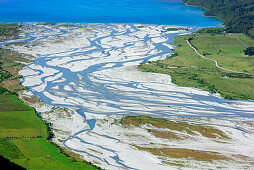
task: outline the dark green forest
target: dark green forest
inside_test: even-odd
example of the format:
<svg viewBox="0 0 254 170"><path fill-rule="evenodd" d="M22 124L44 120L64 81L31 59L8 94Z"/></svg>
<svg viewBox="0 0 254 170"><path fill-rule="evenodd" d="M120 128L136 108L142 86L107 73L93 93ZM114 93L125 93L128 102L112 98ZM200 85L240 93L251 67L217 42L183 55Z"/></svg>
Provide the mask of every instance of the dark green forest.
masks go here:
<svg viewBox="0 0 254 170"><path fill-rule="evenodd" d="M249 47L244 50L245 54L246 55L250 56L254 55L254 47Z"/></svg>
<svg viewBox="0 0 254 170"><path fill-rule="evenodd" d="M208 33L219 34L224 33L225 29L223 28L204 28L199 30L195 33Z"/></svg>
<svg viewBox="0 0 254 170"><path fill-rule="evenodd" d="M190 5L200 7L206 10L205 14L203 15L210 16L215 16L220 19L224 21L224 24L226 28L226 32L231 33L243 33L253 38L254 38L254 0L181 0L188 5Z"/></svg>

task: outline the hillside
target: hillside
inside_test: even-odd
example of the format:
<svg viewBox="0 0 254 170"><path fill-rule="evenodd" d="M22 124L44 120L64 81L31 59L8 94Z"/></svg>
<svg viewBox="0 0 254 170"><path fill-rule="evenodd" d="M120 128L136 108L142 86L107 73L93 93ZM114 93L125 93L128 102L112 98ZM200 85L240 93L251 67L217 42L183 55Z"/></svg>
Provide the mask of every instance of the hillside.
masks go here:
<svg viewBox="0 0 254 170"><path fill-rule="evenodd" d="M254 38L254 0L184 0L182 1L188 5L191 5L203 8L207 11L203 15L210 16L215 16L223 20L226 27L226 31L230 33L243 33Z"/></svg>

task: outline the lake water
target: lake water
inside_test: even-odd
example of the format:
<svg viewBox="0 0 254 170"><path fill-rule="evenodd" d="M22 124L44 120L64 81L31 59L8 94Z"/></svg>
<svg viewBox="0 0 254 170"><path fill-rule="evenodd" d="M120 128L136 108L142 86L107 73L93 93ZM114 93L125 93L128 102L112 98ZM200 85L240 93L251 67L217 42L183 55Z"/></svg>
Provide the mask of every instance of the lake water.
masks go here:
<svg viewBox="0 0 254 170"><path fill-rule="evenodd" d="M0 22L68 22L75 23L73 22L86 23L132 23L155 24L180 25L183 26L219 26L222 22L212 17L206 17L202 16L204 11L199 8L187 6L182 3L181 0L106 0L86 0L38 0L34 1L28 0L0 0Z"/></svg>

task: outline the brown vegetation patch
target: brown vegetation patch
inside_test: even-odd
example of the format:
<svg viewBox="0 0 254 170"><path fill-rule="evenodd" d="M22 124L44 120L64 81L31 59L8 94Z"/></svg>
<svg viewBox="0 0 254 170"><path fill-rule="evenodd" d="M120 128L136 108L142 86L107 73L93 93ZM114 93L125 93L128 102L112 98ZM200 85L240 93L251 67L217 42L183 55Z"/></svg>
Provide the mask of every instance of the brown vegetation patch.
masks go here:
<svg viewBox="0 0 254 170"><path fill-rule="evenodd" d="M147 116L127 116L121 120L121 123L124 125L132 125L138 127L144 124L150 124L157 128L164 128L178 131L187 132L188 134L195 135L197 132L201 134L202 136L210 138L219 138L230 139L225 133L220 130L209 126L196 124L191 124L186 122L172 121L166 119L149 117Z"/></svg>
<svg viewBox="0 0 254 170"><path fill-rule="evenodd" d="M59 147L61 153L68 157L71 161L75 162L79 162L87 164L91 166L92 165L91 162L87 162L86 160L82 159L80 155L67 149L63 147Z"/></svg>
<svg viewBox="0 0 254 170"><path fill-rule="evenodd" d="M178 140L183 139L179 137L176 133L168 131L161 131L153 130L149 130L149 132L151 132L155 137L167 139L174 139Z"/></svg>
<svg viewBox="0 0 254 170"><path fill-rule="evenodd" d="M199 161L206 161L211 162L214 160L230 160L232 159L224 155L222 155L216 152L206 151L197 150L178 148L146 148L138 146L135 146L140 150L147 151L154 155L159 156L169 157L176 158L188 158L193 159Z"/></svg>
<svg viewBox="0 0 254 170"><path fill-rule="evenodd" d="M134 133L126 133L125 136L128 137L132 138L133 137L137 139L137 138L149 140L146 136L140 134Z"/></svg>
<svg viewBox="0 0 254 170"><path fill-rule="evenodd" d="M198 131L201 135L209 138L214 138L218 137L221 138L230 139L229 137L225 135L225 133L218 129L213 128L204 126L195 126L191 125L191 129L194 130Z"/></svg>
<svg viewBox="0 0 254 170"><path fill-rule="evenodd" d="M157 157L163 161L160 162L166 165L174 166L181 167L186 167L186 165L185 161L179 159L177 160L170 160L164 157Z"/></svg>
<svg viewBox="0 0 254 170"><path fill-rule="evenodd" d="M21 70L24 65L18 62L24 62L28 63L32 61L24 57L28 55L18 53L14 51L8 49L0 48L0 64L1 70L5 70L3 71L3 75L5 75L4 79L1 79L0 81L2 81L0 85L1 86L2 86L10 91L17 92L17 91L25 89L20 83L18 79L22 77L22 76L18 74L19 70Z"/></svg>
<svg viewBox="0 0 254 170"><path fill-rule="evenodd" d="M79 156L78 154L67 149L65 147L61 147L62 152L64 152L66 156L67 154L69 157L76 158L80 158L80 154Z"/></svg>
<svg viewBox="0 0 254 170"><path fill-rule="evenodd" d="M54 42L56 43L63 43L63 40L58 40L56 41Z"/></svg>
<svg viewBox="0 0 254 170"><path fill-rule="evenodd" d="M5 88L11 91L14 91L24 89L25 87L21 85L19 80L17 79L13 80L6 80L2 82L1 83L0 85Z"/></svg>
<svg viewBox="0 0 254 170"><path fill-rule="evenodd" d="M17 64L16 66L8 67L3 67L3 70L7 71L11 74L13 75L17 75L19 71L20 71L23 66L22 64Z"/></svg>
<svg viewBox="0 0 254 170"><path fill-rule="evenodd" d="M102 155L103 153L99 151L95 150L91 148L86 148L91 151Z"/></svg>
<svg viewBox="0 0 254 170"><path fill-rule="evenodd" d="M17 79L13 80L8 80L3 82L3 86L5 84L7 86L11 86L15 85L20 84L20 81Z"/></svg>
<svg viewBox="0 0 254 170"><path fill-rule="evenodd" d="M0 48L0 61L4 63L4 66L2 67L6 67L10 66L9 67L18 65L22 65L22 64L15 62L17 61L24 62L28 63L32 61L23 57L28 55L21 54L11 50L7 49Z"/></svg>
<svg viewBox="0 0 254 170"><path fill-rule="evenodd" d="M237 155L233 155L234 157L239 159L242 161L236 161L239 163L247 163L253 165L254 165L254 158L252 157L253 158L250 157L238 154Z"/></svg>
<svg viewBox="0 0 254 170"><path fill-rule="evenodd" d="M254 123L249 122L245 122L246 124L252 127L254 127Z"/></svg>
<svg viewBox="0 0 254 170"><path fill-rule="evenodd" d="M34 96L30 97L24 97L24 101L25 100L31 103L35 103L39 100Z"/></svg>

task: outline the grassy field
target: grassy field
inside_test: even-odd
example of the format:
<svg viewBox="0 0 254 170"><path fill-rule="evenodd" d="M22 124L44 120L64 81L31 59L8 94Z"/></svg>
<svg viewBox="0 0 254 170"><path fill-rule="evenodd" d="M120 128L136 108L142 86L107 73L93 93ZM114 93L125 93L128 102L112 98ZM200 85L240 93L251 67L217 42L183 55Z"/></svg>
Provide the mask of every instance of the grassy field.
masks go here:
<svg viewBox="0 0 254 170"><path fill-rule="evenodd" d="M18 100L16 96L10 95L0 95L0 138L33 138L40 137L47 138L48 136L48 131L47 127L44 122L41 121L33 109L27 106ZM3 102L6 101L6 103Z"/></svg>
<svg viewBox="0 0 254 170"><path fill-rule="evenodd" d="M31 139L1 139L0 142L0 153L5 157L17 164L28 169L97 169L92 167L91 167L80 162L74 162L68 158L66 156L59 153L59 149L53 145L49 143L46 139L42 138L35 138Z"/></svg>
<svg viewBox="0 0 254 170"><path fill-rule="evenodd" d="M250 99L254 100L254 80L253 76L228 72L215 67L215 62L204 59L196 54L192 48L187 44L186 40L192 37L191 43L198 51L200 53L204 55L208 58L214 59L218 61L219 66L236 71L244 72L254 74L254 56L249 57L245 56L243 50L250 46L254 46L254 40L242 34L193 34L189 35L177 36L173 44L178 48L174 49L177 54L165 60L156 61L146 64L141 64L139 67L141 71L168 74L172 77L172 82L180 86L194 87L214 93L215 92L219 92L225 99ZM176 68L168 68L170 67L178 67Z"/></svg>
<svg viewBox="0 0 254 170"><path fill-rule="evenodd" d="M1 129L0 134L0 138L25 138L42 137L46 137L48 136L47 129L44 124L45 123L41 122L34 112L35 111L10 111L6 112L0 112L0 127Z"/></svg>
<svg viewBox="0 0 254 170"><path fill-rule="evenodd" d="M233 70L254 74L254 57L250 57L244 56L243 48L244 50L248 47L254 46L254 40L242 34L234 34L228 35L218 34L214 35L204 34L201 37L200 34L196 36L194 36L194 39L190 42L196 47L198 47L198 51L201 53L207 53L206 57L213 59L214 59L218 62L220 66Z"/></svg>
<svg viewBox="0 0 254 170"><path fill-rule="evenodd" d="M26 105L20 101L19 101L15 95L0 95L0 110L1 112L10 111L33 111L33 109Z"/></svg>
<svg viewBox="0 0 254 170"><path fill-rule="evenodd" d="M75 162L61 153L59 148L47 141L48 133L48 129L45 123L38 117L33 109L25 105L16 98L18 97L11 95L1 95L0 98L0 155L1 155L11 160L11 161L28 169L97 169L97 168L81 162L81 159L79 162Z"/></svg>

